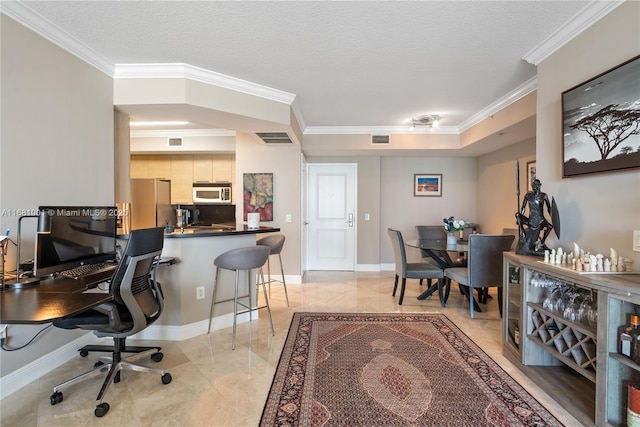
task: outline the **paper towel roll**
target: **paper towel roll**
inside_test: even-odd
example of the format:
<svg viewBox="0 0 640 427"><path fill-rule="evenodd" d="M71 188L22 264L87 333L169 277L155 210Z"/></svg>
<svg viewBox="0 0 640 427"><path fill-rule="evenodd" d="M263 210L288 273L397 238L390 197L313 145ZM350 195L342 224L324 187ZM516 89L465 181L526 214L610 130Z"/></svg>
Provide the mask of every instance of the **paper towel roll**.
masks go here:
<svg viewBox="0 0 640 427"><path fill-rule="evenodd" d="M260 214L258 213L248 213L247 216L247 220L248 228L251 229L258 229L260 226L259 221L260 223Z"/></svg>

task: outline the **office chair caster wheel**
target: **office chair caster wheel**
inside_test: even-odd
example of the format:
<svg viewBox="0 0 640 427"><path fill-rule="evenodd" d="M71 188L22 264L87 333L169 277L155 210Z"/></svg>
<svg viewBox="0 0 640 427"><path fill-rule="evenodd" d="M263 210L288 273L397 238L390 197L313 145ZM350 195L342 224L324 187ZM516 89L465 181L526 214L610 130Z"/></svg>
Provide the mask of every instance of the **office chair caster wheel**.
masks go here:
<svg viewBox="0 0 640 427"><path fill-rule="evenodd" d="M89 353L88 351L84 350L80 350L79 353L81 357L87 357Z"/></svg>
<svg viewBox="0 0 640 427"><path fill-rule="evenodd" d="M100 361L96 362L94 365L94 369L98 368L103 365L104 365L104 362Z"/></svg>
<svg viewBox="0 0 640 427"><path fill-rule="evenodd" d="M155 362L160 362L163 358L163 354L162 352L158 352L151 355L151 359Z"/></svg>
<svg viewBox="0 0 640 427"><path fill-rule="evenodd" d="M104 402L98 405L97 405L95 410L94 411L94 415L97 417L102 417L109 411L110 407L108 403Z"/></svg>
<svg viewBox="0 0 640 427"><path fill-rule="evenodd" d="M169 373L165 373L161 378L163 384L168 384L172 381L172 377Z"/></svg>
<svg viewBox="0 0 640 427"><path fill-rule="evenodd" d="M63 401L63 396L62 392L58 391L59 392L54 392L50 397L50 403L52 406L57 404Z"/></svg>

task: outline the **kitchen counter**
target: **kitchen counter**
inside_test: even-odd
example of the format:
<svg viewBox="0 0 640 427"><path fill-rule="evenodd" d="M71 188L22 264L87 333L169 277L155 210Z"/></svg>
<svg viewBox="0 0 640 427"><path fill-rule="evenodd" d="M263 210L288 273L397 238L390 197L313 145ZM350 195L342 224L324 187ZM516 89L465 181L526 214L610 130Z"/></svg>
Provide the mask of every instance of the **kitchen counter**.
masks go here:
<svg viewBox="0 0 640 427"><path fill-rule="evenodd" d="M279 228L262 226L257 229L250 229L244 224L237 224L236 227L222 224L218 225L215 224L210 226L188 226L181 230L177 229L170 233L165 233L165 238L180 238L203 237L228 236L236 235L268 233L281 231Z"/></svg>
<svg viewBox="0 0 640 427"><path fill-rule="evenodd" d="M211 303L213 282L216 271L214 260L220 255L232 249L255 246L257 236L264 233L279 232L280 228L263 226L258 229L249 229L241 223L236 225L214 224L206 226L191 226L165 234L162 257L178 259L175 264L158 269L157 277L162 286L165 298L164 311L152 329L148 328L135 338L152 339L182 340L207 332ZM216 304L213 319L212 330L231 326L233 318L233 301ZM234 292L235 272L222 269L218 291L218 301L231 298ZM256 306L256 297L255 274L242 273L239 278L240 293L251 295L251 306ZM249 321L249 316L247 312L238 317L238 323ZM254 321L262 321L262 316L254 315ZM204 298L200 298L202 294L200 288L204 289Z"/></svg>

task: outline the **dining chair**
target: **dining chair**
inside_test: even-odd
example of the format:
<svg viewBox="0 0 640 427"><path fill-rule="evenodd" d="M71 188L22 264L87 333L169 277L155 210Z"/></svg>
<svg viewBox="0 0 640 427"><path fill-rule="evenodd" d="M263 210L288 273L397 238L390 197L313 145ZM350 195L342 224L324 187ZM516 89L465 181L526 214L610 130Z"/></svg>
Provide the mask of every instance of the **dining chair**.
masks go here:
<svg viewBox="0 0 640 427"><path fill-rule="evenodd" d="M489 235L471 234L469 238L469 246L467 266L449 268L445 270L446 277L456 282L462 286L470 303L470 317L474 319L474 310L481 311L474 299L472 289L480 289L492 287L498 287L498 300L500 316L502 316L502 293L503 271L503 252L510 250L515 237L511 235Z"/></svg>
<svg viewBox="0 0 640 427"><path fill-rule="evenodd" d="M399 301L399 305L402 305L406 284L406 279L438 279L438 291L441 304L444 308L445 302L443 293L444 277L444 273L442 267L422 262L416 263L408 263L406 255L404 240L400 231L389 228L388 231L392 244L395 260L395 278L392 296L395 296L400 276L402 279Z"/></svg>
<svg viewBox="0 0 640 427"><path fill-rule="evenodd" d="M518 240L518 236L519 230L516 228L503 228L502 233L504 235L510 235L514 236L514 240L511 246L510 251L515 251L517 244Z"/></svg>
<svg viewBox="0 0 640 427"><path fill-rule="evenodd" d="M442 225L417 225L415 227L417 234L418 240L426 239L446 240L446 233ZM439 267L439 265L425 250L421 250L421 257L422 261L436 267ZM432 279L427 279L428 286L432 286ZM422 278L419 283L422 284L423 280Z"/></svg>

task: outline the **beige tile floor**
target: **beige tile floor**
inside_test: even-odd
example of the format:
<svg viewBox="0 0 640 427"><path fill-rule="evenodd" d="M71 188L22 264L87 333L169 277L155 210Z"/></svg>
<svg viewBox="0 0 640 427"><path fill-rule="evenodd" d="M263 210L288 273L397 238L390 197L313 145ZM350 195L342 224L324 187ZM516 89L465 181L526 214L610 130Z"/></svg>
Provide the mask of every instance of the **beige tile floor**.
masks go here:
<svg viewBox="0 0 640 427"><path fill-rule="evenodd" d="M298 311L343 312L443 312L562 422L569 427L581 425L510 364L501 354L501 324L495 299L489 301L488 308L473 319L469 318L467 302L453 286L447 308L441 308L436 296L420 302L415 298L421 291L417 281L409 281L403 305L399 306L396 298L392 297L393 272L360 273L346 272L309 272L301 284L288 285L290 306L286 306L281 284L273 283L271 301L276 336L271 336L263 309L259 320L239 325L236 349L231 351L231 327L179 342L161 342L165 358L159 363L173 375L173 382L163 386L157 376L137 373L125 373L121 382L110 387L106 400L112 408L104 418L93 416L94 401L103 379L97 378L69 388L64 393L64 401L56 406L50 406L49 397L53 386L91 367L97 358L95 354L82 358L78 356L11 395L0 401L0 425L4 427L25 426L128 426L254 426L258 424L293 313ZM130 344L145 344L139 340Z"/></svg>

